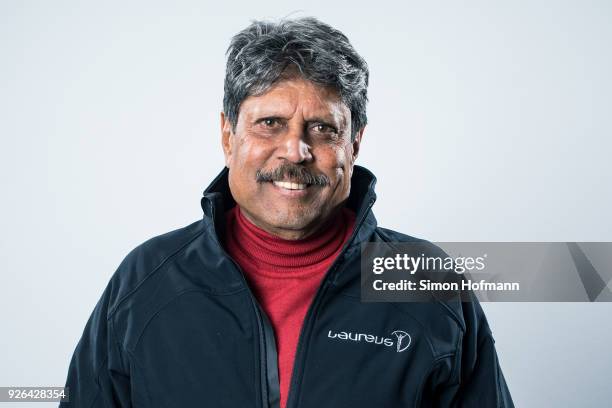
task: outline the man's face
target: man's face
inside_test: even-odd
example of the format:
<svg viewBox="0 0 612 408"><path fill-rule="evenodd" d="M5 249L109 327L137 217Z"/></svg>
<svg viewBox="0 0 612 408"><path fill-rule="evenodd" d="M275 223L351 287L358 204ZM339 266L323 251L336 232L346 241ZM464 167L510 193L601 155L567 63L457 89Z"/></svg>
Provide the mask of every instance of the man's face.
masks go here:
<svg viewBox="0 0 612 408"><path fill-rule="evenodd" d="M351 143L351 113L335 90L315 84L299 76L278 81L263 95L245 97L240 107L237 124L234 133L228 119L221 113L222 139L226 165L229 169L229 182L231 193L246 217L257 226L273 234L286 239L301 239L313 233L335 214L349 195L351 175L363 132L362 128Z"/></svg>

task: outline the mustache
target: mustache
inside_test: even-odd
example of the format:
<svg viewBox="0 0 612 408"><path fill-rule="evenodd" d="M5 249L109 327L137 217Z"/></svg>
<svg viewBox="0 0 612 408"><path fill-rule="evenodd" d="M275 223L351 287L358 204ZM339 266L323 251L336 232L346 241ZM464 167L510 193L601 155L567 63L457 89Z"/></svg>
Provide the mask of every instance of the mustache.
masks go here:
<svg viewBox="0 0 612 408"><path fill-rule="evenodd" d="M320 186L326 186L330 184L329 177L324 174L314 174L305 167L288 163L286 163L273 170L258 169L256 172L256 181L260 183L265 182L282 181L289 180L296 183Z"/></svg>

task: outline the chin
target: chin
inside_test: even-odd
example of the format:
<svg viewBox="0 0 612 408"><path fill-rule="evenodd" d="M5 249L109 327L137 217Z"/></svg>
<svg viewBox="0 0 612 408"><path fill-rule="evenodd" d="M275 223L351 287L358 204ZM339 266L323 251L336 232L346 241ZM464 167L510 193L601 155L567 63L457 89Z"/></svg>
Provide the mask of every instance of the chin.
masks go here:
<svg viewBox="0 0 612 408"><path fill-rule="evenodd" d="M288 230L292 230L299 231L304 229L311 223L305 220L293 218L294 219L272 220L269 224L274 226L275 228Z"/></svg>
<svg viewBox="0 0 612 408"><path fill-rule="evenodd" d="M272 219L268 220L268 224L276 227L276 228L299 231L307 228L313 222L314 218L311 214L307 215L306 216L303 212L294 212L288 212L285 216Z"/></svg>

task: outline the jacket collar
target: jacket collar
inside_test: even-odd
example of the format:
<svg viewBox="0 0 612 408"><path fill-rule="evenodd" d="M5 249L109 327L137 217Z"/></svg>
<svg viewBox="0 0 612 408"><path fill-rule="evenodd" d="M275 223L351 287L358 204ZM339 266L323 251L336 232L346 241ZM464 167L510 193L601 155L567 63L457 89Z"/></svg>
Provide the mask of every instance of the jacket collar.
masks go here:
<svg viewBox="0 0 612 408"><path fill-rule="evenodd" d="M352 238L351 247L365 240L376 227L377 223L371 208L376 199L375 187L376 179L373 173L364 167L355 165L353 169L353 174L351 180L351 190L346 205L356 213L355 231ZM201 204L204 214L204 221L212 223L219 237L224 233L224 213L237 204L230 193L228 177L229 169L225 167L221 171L204 191Z"/></svg>

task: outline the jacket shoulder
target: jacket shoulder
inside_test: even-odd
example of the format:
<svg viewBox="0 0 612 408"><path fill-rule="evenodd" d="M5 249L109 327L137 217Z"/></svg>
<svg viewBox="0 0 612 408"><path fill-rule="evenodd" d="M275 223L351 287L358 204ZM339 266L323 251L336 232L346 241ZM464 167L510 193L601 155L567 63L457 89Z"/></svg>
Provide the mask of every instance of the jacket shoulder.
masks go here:
<svg viewBox="0 0 612 408"><path fill-rule="evenodd" d="M381 227L377 227L375 233L385 242L429 242L423 239L409 235L393 230Z"/></svg>
<svg viewBox="0 0 612 408"><path fill-rule="evenodd" d="M464 333L471 330L471 326L479 324L485 326L485 331L489 331L486 318L477 298L470 293L471 300L468 302L463 301L459 298L455 299L441 299L432 294L432 303L442 310L443 314L454 321L457 328ZM386 228L378 227L376 233L381 241L388 243L408 244L414 243L419 252L429 257L440 257L445 258L449 256L441 247L425 239L419 238ZM400 308L404 309L407 305L401 305Z"/></svg>
<svg viewBox="0 0 612 408"><path fill-rule="evenodd" d="M416 237L386 228L378 227L375 232L377 236L376 241L381 241L393 247L393 244L414 244L414 248L418 248L424 255L432 257L437 256L444 257L449 256L440 247L425 239Z"/></svg>
<svg viewBox="0 0 612 408"><path fill-rule="evenodd" d="M131 250L124 258L111 278L109 285L109 299L108 316L112 315L125 299L133 293L152 275L164 265L169 262L191 242L205 232L203 221L196 221L186 226L153 237L143 242Z"/></svg>

